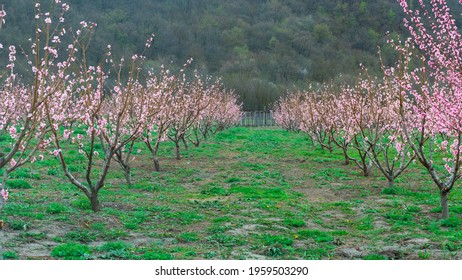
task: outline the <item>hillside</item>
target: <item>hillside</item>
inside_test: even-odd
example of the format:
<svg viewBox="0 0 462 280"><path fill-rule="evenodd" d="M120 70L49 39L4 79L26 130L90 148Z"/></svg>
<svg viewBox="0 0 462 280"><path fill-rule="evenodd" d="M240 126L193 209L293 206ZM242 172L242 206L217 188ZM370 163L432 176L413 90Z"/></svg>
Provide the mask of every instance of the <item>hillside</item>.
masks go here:
<svg viewBox="0 0 462 280"><path fill-rule="evenodd" d="M149 50L147 68L157 67L163 64L183 65L188 58L194 58L194 67L205 73L222 76L226 86L234 89L242 97L247 109L261 109L287 88L336 79L340 81L353 79L360 62L372 69L378 69L377 46L385 44L385 32L402 33L402 14L396 0L373 1L369 0L327 0L323 1L307 0L232 1L212 0L134 0L130 1L114 0L68 0L71 9L67 17L68 24L75 26L82 20L98 22L98 29L90 51L90 60L94 63L101 59L107 44L112 44L116 57L127 56L141 51L150 33L156 34L153 48ZM30 0L16 0L4 5L8 15L6 23L0 33L0 41L5 45L13 44L27 46L27 39L33 35L33 5ZM8 58L3 49L2 62ZM49 3L42 0L44 7ZM385 48L385 57L389 56Z"/></svg>

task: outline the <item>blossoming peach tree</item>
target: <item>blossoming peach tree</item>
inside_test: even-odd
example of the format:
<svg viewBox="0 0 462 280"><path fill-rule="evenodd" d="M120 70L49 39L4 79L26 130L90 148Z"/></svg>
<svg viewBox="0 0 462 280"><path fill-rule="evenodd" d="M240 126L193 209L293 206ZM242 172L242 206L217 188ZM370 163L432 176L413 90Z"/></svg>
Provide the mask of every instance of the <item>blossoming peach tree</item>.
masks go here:
<svg viewBox="0 0 462 280"><path fill-rule="evenodd" d="M8 47L9 52L6 77L2 77L2 85L0 92L0 134L7 144L7 148L0 152L0 169L3 169L3 178L0 184L1 189L4 190L8 174L27 163L36 161L35 153L39 150L43 150L50 144L44 139L51 129L45 119L44 111L47 106L48 100L67 88L70 80L70 68L75 65L75 49L71 43L65 50L60 50L61 42L66 33L66 29L63 25L64 15L69 9L68 5L59 1L53 1L52 5L54 13L42 12L40 3L35 3L35 33L29 50L24 50L24 55L27 61L32 81L32 85L24 85L15 71L15 66L17 54L16 48L13 44ZM0 21L3 25L6 13L2 10L0 14ZM58 58L58 51L65 53L62 58ZM80 37L73 38L78 42Z"/></svg>
<svg viewBox="0 0 462 280"><path fill-rule="evenodd" d="M96 212L100 210L99 193L100 189L104 187L111 162L118 151L139 137L146 128L149 111L148 100L145 90L140 90L140 84L137 73L142 57L135 55L132 58L129 78L127 82L123 83L119 74L114 87L109 89L109 95L103 91L107 83L108 75L103 69L103 65L85 67L84 63L81 68L83 75L79 81L79 87L70 95L59 96L51 102L46 111L47 118L50 124L52 134L50 140L54 145L53 154L58 157L61 166L66 176L71 183L83 191L90 201L92 210ZM68 169L69 162L65 159L69 151L62 149L64 140L70 139L78 150L85 156L86 162L85 175L80 179ZM54 121L65 115L74 115L79 127L87 129L84 135L77 133L73 129L65 130L62 135ZM102 148L102 155L96 148L99 143ZM63 100L72 106L62 107ZM93 172L99 165L99 172Z"/></svg>
<svg viewBox="0 0 462 280"><path fill-rule="evenodd" d="M411 153L410 148L403 136L401 126L401 120L399 114L399 102L397 102L397 93L392 84L387 83L386 79L371 78L366 71L361 76L362 81L360 83L364 93L362 97L364 104L360 106L362 112L359 117L363 121L359 121L360 125L357 126L360 140L355 143L361 142L360 146L371 162L382 174L388 180L388 187L393 187L395 179L401 175L409 166L413 162L415 155ZM356 115L353 119L359 118ZM356 99L361 99L357 96Z"/></svg>
<svg viewBox="0 0 462 280"><path fill-rule="evenodd" d="M413 9L409 8L408 1L399 0L400 5L407 16L404 20L405 26L410 30L411 38L405 41L404 45L392 42L401 57L395 76L400 86L401 98L401 107L400 113L403 120L403 131L409 144L415 153L418 160L426 169L439 190L442 210L442 218L449 218L448 196L461 176L462 128L462 37L451 14L446 2L442 0L419 1ZM421 65L413 68L409 67L411 60L417 58L421 61ZM413 118L418 127L414 128L407 127L408 120ZM443 161L437 160L433 155L436 151L441 156ZM412 105L405 109L406 101Z"/></svg>

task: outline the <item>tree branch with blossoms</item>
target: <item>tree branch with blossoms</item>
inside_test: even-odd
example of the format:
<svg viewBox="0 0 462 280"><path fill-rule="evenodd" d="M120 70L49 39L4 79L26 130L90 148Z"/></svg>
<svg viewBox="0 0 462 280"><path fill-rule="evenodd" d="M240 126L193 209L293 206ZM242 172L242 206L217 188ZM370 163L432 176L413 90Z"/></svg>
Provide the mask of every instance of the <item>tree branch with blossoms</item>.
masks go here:
<svg viewBox="0 0 462 280"><path fill-rule="evenodd" d="M418 160L425 167L439 191L442 210L442 218L449 218L448 196L461 176L462 128L462 60L460 56L462 49L461 36L445 0L419 1L419 5L413 10L409 9L407 1L401 0L400 4L407 16L404 21L412 36L403 43L391 40L389 42L399 54L400 58L394 71L388 70L390 77L394 72L394 78L399 85L400 97L400 114L403 121L403 131L409 144L415 153ZM435 161L432 155L436 152L442 155L444 161ZM410 60L420 61L421 65L414 68L410 68ZM416 127L407 127L408 123L415 123Z"/></svg>

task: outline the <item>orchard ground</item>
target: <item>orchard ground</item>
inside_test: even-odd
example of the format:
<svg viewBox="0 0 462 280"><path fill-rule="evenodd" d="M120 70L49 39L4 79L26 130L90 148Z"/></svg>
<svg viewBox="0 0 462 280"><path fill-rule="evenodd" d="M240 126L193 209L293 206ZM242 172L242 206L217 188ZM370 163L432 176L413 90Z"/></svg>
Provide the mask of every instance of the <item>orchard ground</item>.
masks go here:
<svg viewBox="0 0 462 280"><path fill-rule="evenodd" d="M3 259L462 259L462 190L456 187L450 195L450 219L439 220L441 208L437 188L420 165L415 164L399 178L393 188L387 188L387 182L376 169L369 178L364 178L354 165L344 166L341 150L336 150L332 153L313 146L304 134L291 133L277 128L234 128L220 133L197 148L192 147L184 152L182 161L174 159L174 146L170 143L163 143L161 157L162 172L155 172L150 155L142 144L138 144L141 151L133 161L133 186L126 185L123 173L114 161L106 186L101 191L102 211L92 213L88 199L75 187L68 183L59 166L57 159L51 156L33 165L27 165L11 174L9 181L10 198L0 215L6 226L0 232ZM71 167L76 171L82 168L77 151Z"/></svg>

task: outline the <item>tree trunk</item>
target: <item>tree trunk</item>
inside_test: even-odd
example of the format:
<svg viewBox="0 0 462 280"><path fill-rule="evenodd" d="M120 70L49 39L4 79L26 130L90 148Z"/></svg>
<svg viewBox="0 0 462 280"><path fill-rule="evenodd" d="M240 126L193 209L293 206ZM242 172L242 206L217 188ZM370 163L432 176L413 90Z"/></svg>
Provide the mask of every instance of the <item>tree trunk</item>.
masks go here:
<svg viewBox="0 0 462 280"><path fill-rule="evenodd" d="M176 147L176 158L177 160L181 160L180 146L178 142L175 143Z"/></svg>
<svg viewBox="0 0 462 280"><path fill-rule="evenodd" d="M362 167L363 172L363 176L365 177L369 177L371 169L367 164L367 163L363 161L363 169Z"/></svg>
<svg viewBox="0 0 462 280"><path fill-rule="evenodd" d="M363 176L365 177L369 177L370 174L372 170L372 164L368 164L367 161L367 159L365 155L363 159L363 157L361 158L362 166Z"/></svg>
<svg viewBox="0 0 462 280"><path fill-rule="evenodd" d="M131 180L131 171L129 166L125 166L127 167L124 167L125 178L128 185L130 186L132 185Z"/></svg>
<svg viewBox="0 0 462 280"><path fill-rule="evenodd" d="M3 176L1 181L0 184L0 189L2 189L6 188L6 182L9 174L8 170L4 170L3 172Z"/></svg>
<svg viewBox="0 0 462 280"><path fill-rule="evenodd" d="M157 156L159 148L160 143L158 139L155 145L153 150L152 148L151 150L151 154L152 152L153 159L155 170L156 172L160 172L160 164L158 156Z"/></svg>
<svg viewBox="0 0 462 280"><path fill-rule="evenodd" d="M3 260L3 253L4 251L2 246L3 242L1 243L0 244L0 260ZM3 235L4 235L7 235L2 232L4 231L0 231L1 236L2 235L0 239L2 240L6 240L6 236L5 237L5 239Z"/></svg>
<svg viewBox="0 0 462 280"><path fill-rule="evenodd" d="M388 182L388 187L391 188L394 186L394 179L392 178L387 178Z"/></svg>
<svg viewBox="0 0 462 280"><path fill-rule="evenodd" d="M442 219L448 219L449 217L448 200L448 192L444 191L441 191L440 194L441 201L442 213Z"/></svg>
<svg viewBox="0 0 462 280"><path fill-rule="evenodd" d="M347 153L346 149L343 149L344 156L345 160L344 165L349 165L350 163L350 159Z"/></svg>
<svg viewBox="0 0 462 280"><path fill-rule="evenodd" d="M188 144L185 138L183 137L181 138L186 151L188 150Z"/></svg>
<svg viewBox="0 0 462 280"><path fill-rule="evenodd" d="M153 155L153 159L155 170L156 172L160 172L160 163L158 158L157 155Z"/></svg>
<svg viewBox="0 0 462 280"><path fill-rule="evenodd" d="M100 205L98 197L98 192L92 192L91 195L90 199L91 207L94 212L98 212L100 209Z"/></svg>

